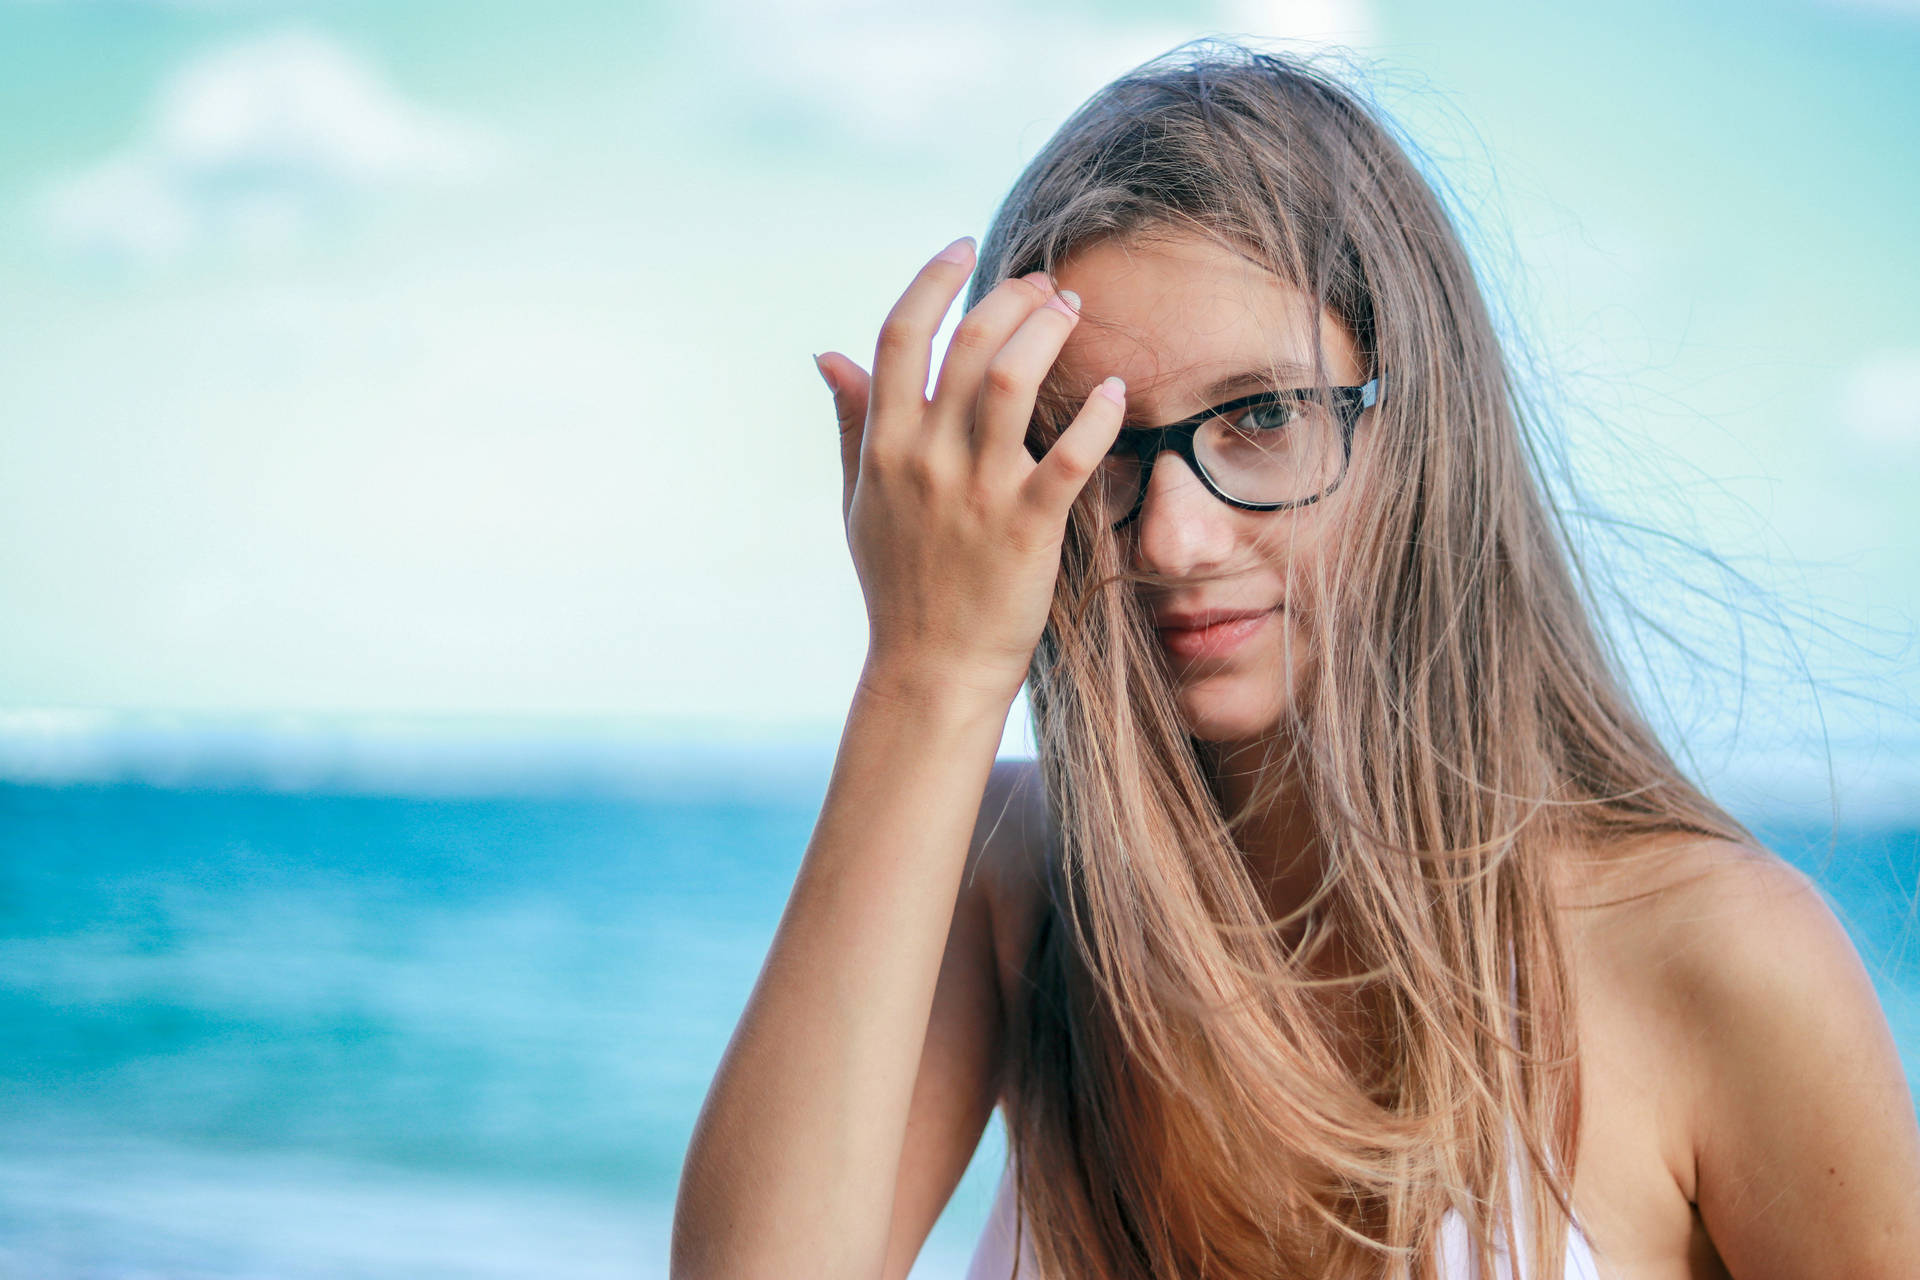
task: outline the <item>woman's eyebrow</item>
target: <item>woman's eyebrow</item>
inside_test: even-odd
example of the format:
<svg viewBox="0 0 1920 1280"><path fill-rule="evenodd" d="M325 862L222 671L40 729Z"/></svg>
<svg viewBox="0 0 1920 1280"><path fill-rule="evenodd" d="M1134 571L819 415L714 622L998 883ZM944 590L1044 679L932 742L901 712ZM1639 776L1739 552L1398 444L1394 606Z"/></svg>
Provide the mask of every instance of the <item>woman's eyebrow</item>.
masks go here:
<svg viewBox="0 0 1920 1280"><path fill-rule="evenodd" d="M1231 393L1253 387L1260 387L1312 378L1312 370L1306 366L1290 362L1278 361L1266 366L1237 371L1219 377L1200 388L1198 395L1203 407L1194 412L1202 412L1232 397ZM1134 410L1130 404L1122 425L1128 426L1157 425L1175 420L1162 415L1154 420Z"/></svg>
<svg viewBox="0 0 1920 1280"><path fill-rule="evenodd" d="M1200 398L1210 404L1217 403L1216 397L1221 397L1234 390L1253 385L1264 385L1273 381L1291 381L1312 376L1312 371L1308 366L1287 362L1275 362L1270 365L1228 374L1216 379L1201 389Z"/></svg>

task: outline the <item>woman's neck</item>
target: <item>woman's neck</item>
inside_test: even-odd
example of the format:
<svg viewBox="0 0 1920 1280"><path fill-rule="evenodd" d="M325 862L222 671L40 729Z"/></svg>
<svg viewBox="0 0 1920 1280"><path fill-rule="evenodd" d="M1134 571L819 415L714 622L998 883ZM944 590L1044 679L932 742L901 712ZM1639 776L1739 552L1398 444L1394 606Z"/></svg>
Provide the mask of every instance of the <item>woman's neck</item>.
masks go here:
<svg viewBox="0 0 1920 1280"><path fill-rule="evenodd" d="M1215 753L1209 762L1215 795L1229 817L1259 794L1273 797L1251 811L1235 836L1250 877L1271 920L1289 919L1273 938L1302 974L1324 984L1307 995L1324 1013L1321 1030L1349 1073L1384 1103L1393 1065L1382 1056L1387 1039L1387 1007L1380 985L1364 976L1370 966L1356 948L1337 901L1323 900L1308 911L1300 910L1322 886L1325 870L1324 846L1291 752L1256 750Z"/></svg>
<svg viewBox="0 0 1920 1280"><path fill-rule="evenodd" d="M1277 919L1298 909L1321 885L1323 869L1322 847L1316 835L1317 829L1293 755L1282 745L1215 747L1208 760L1214 795L1230 818L1260 794L1270 797L1249 813L1234 835L1253 881L1271 917ZM1296 937L1301 926L1297 924L1288 934Z"/></svg>

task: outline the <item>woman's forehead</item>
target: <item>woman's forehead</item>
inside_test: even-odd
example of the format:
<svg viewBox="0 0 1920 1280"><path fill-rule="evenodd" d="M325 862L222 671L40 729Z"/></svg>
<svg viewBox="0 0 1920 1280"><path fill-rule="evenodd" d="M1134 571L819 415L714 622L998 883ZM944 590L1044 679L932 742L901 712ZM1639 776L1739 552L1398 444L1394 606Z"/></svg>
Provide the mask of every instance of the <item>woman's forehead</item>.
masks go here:
<svg viewBox="0 0 1920 1280"><path fill-rule="evenodd" d="M1198 236L1169 234L1146 240L1103 239L1075 250L1055 269L1055 283L1080 295L1082 319L1063 348L1055 373L1060 392L1073 400L1110 374L1126 380L1130 421L1171 420L1216 402L1252 378L1262 380L1272 375L1305 382L1314 379L1316 327L1330 376L1340 381L1358 375L1357 351L1342 327L1302 290L1226 246Z"/></svg>

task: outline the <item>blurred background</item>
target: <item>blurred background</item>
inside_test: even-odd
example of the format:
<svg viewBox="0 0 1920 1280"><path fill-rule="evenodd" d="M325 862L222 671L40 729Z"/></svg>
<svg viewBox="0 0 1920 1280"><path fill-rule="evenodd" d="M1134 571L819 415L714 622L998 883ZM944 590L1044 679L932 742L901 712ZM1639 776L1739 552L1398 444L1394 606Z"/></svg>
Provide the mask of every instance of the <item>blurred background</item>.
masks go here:
<svg viewBox="0 0 1920 1280"><path fill-rule="evenodd" d="M1913 1078L1920 1079L1920 960L1915 959L1920 583L1920 240L1920 7L1911 0L1620 0L1603 4L981 0L966 6L824 0L509 4L479 0L0 0L0 956L0 1274L60 1277L661 1277L683 1145L798 867L865 642L864 611L843 543L833 415L809 356L833 347L868 365L876 326L914 270L954 236L980 233L1022 164L1087 93L1140 61L1208 33L1289 49L1340 48L1350 75L1395 116L1460 215L1560 459L1555 471L1643 696L1702 779L1828 889L1877 981ZM915 1274L957 1278L986 1213L1003 1148L996 1121ZM1024 707L1015 707L1002 752L1032 753Z"/></svg>

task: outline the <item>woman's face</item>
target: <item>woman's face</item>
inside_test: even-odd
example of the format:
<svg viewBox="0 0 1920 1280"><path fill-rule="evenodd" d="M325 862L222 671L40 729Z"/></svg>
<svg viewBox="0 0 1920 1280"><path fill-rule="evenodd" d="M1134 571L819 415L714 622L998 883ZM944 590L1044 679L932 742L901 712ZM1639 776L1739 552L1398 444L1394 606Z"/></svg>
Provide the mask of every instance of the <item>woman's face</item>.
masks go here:
<svg viewBox="0 0 1920 1280"><path fill-rule="evenodd" d="M1319 502L1292 509L1253 511L1232 507L1214 497L1176 452L1162 452L1155 461L1135 524L1120 532L1137 568L1186 582L1141 588L1190 729L1200 740L1220 743L1253 742L1271 733L1300 695L1308 663L1314 572L1361 485L1364 429L1356 434L1353 467L1338 489ZM1075 251L1054 273L1058 287L1079 293L1082 315L1055 367L1064 390L1085 391L1110 374L1127 383L1127 426L1165 425L1270 386L1313 386L1316 328L1329 382L1355 386L1367 377L1356 342L1343 325L1300 290L1214 241L1170 233L1143 241L1100 240ZM1176 625L1208 611L1259 612L1255 618L1198 629ZM1199 582L1200 575L1224 572L1228 576Z"/></svg>

